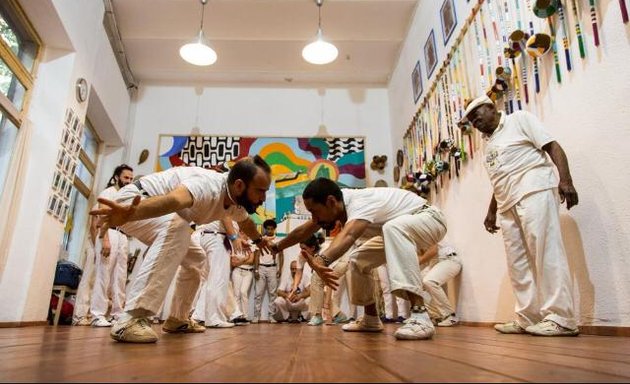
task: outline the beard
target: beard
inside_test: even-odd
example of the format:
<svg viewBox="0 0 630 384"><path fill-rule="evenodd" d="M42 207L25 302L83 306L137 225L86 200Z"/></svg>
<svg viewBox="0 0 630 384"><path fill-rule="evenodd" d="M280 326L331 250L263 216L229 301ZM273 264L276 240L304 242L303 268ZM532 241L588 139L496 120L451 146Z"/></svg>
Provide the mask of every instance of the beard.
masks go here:
<svg viewBox="0 0 630 384"><path fill-rule="evenodd" d="M326 230L331 230L335 228L335 222L318 222L317 224L322 228Z"/></svg>
<svg viewBox="0 0 630 384"><path fill-rule="evenodd" d="M253 203L247 198L246 194L241 195L243 196L238 196L236 199L236 203L241 206L246 210L248 214L252 214L255 213L257 208L260 204Z"/></svg>

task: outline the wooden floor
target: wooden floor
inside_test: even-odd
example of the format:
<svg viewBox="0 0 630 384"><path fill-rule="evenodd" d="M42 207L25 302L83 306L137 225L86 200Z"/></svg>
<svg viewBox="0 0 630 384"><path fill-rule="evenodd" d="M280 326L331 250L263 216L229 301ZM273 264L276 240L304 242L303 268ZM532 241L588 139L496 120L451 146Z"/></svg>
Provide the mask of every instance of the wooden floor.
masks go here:
<svg viewBox="0 0 630 384"><path fill-rule="evenodd" d="M303 324L257 324L228 329L208 329L204 334L182 335L162 334L158 344L142 345L120 344L109 339L109 329L61 326L0 329L0 381L7 381L219 381L330 382L347 381L370 382L449 381L565 381L630 382L630 339L621 337L583 336L572 338L542 338L524 335L499 335L493 329L469 327L440 328L432 341L396 341L392 335L398 325L387 325L383 334L362 334L342 332L339 326L310 327Z"/></svg>

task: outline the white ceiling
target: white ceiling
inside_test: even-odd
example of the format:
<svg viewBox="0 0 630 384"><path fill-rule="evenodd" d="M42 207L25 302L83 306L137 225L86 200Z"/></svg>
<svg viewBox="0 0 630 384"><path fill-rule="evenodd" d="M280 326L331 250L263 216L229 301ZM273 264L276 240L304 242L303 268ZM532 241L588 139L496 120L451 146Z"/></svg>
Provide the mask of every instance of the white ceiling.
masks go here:
<svg viewBox="0 0 630 384"><path fill-rule="evenodd" d="M113 0L115 14L125 50L133 75L142 83L158 83L238 85L340 85L386 85L393 69L418 0L325 0L322 10L322 24L325 38L335 44L339 50L339 56L335 62L322 66L308 64L301 56L301 48L314 39L317 29L317 7L314 0L210 0L205 8L204 32L218 55L218 61L210 67L197 67L183 61L178 54L181 45L190 41L198 32L201 10L200 0Z"/></svg>

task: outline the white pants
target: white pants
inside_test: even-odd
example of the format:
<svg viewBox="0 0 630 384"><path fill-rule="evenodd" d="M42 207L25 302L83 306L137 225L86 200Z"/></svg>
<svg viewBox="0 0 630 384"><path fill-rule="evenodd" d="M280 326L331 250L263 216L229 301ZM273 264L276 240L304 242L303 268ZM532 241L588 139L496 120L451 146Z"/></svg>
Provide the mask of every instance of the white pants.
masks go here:
<svg viewBox="0 0 630 384"><path fill-rule="evenodd" d="M351 287L351 280L350 261L348 257L348 267L346 273L341 276L338 281L339 286L335 292L338 296L341 302L344 292L348 298L348 307L349 305L347 316L356 319L357 317L357 306L351 303L350 297L351 297L350 291Z"/></svg>
<svg viewBox="0 0 630 384"><path fill-rule="evenodd" d="M96 274L91 302L90 311L93 318L105 317L108 311L110 297L111 299L111 305L110 317L118 318L122 314L125 300L125 290L127 275L128 241L127 236L118 231L112 229L108 229L108 234L111 250L108 257L103 257L102 252L102 239L97 239L95 250L96 256Z"/></svg>
<svg viewBox="0 0 630 384"><path fill-rule="evenodd" d="M458 256L452 256L443 260L438 259L436 263L428 266L422 271L424 289L431 295L431 300L425 303L431 318L437 319L441 320L450 315L456 313L449 300L442 286L458 275L462 269L462 265Z"/></svg>
<svg viewBox="0 0 630 384"><path fill-rule="evenodd" d="M325 285L322 279L317 273L313 273L311 278L310 289L310 301L309 310L312 315L318 314L322 315L322 309L324 306L324 298L325 294L324 291ZM346 254L335 262L331 267L333 269L335 276L339 278L345 275L348 270L349 258ZM340 290L338 289L332 292L332 306L329 313L333 316L340 312L341 301L342 297Z"/></svg>
<svg viewBox="0 0 630 384"><path fill-rule="evenodd" d="M380 265L377 269L383 295L385 313L385 317L392 319L396 319L400 316L408 319L410 315L410 302L399 297L392 295L387 270L385 265Z"/></svg>
<svg viewBox="0 0 630 384"><path fill-rule="evenodd" d="M273 316L276 321L284 321L288 320L290 316L296 319L301 314L304 319L309 319L309 304L310 298L302 299L294 303L282 297L277 297L274 301L274 307L277 309Z"/></svg>
<svg viewBox="0 0 630 384"><path fill-rule="evenodd" d="M408 292L423 297L426 301L430 297L423 291L421 273L417 256L418 249L426 249L440 241L446 233L446 221L443 214L437 209L433 207L429 207L415 214L403 215L391 220L383 225L383 236L375 236L366 240L360 239L350 253L350 268L352 272L352 280L351 299L353 304L364 306L374 304L374 279L371 271L381 265L386 264L387 273L390 281L391 293L406 300L410 300Z"/></svg>
<svg viewBox="0 0 630 384"><path fill-rule="evenodd" d="M259 265L259 279L255 281L255 299L254 318L260 318L261 311L264 292L267 291L269 300L269 319L273 316L276 311L275 301L277 296L278 280L277 273L278 269L277 266L266 267L268 266Z"/></svg>
<svg viewBox="0 0 630 384"><path fill-rule="evenodd" d="M134 316L151 316L157 314L164 300L170 284L177 272L177 280L170 310L170 316L183 321L188 318L192 309L192 304L200 284L201 278L206 262L206 257L203 250L197 242L191 239L191 230L188 222L175 213L155 218L130 222L122 226L124 232L138 239L149 247L145 257L135 278L132 282L124 310ZM117 195L119 203L128 204L137 195L141 195L135 185L131 184L122 188Z"/></svg>
<svg viewBox="0 0 630 384"><path fill-rule="evenodd" d="M518 317L517 321L523 328L543 320L551 320L566 328L575 329L577 325L574 316L573 289L560 228L558 195L555 188L527 195L506 212L499 214L500 225L503 233L509 272L516 300L515 310Z"/></svg>
<svg viewBox="0 0 630 384"><path fill-rule="evenodd" d="M94 247L90 241L86 249L86 256L80 283L77 290L73 315L73 321L78 321L83 318L87 317L90 309L90 304L95 278L95 254Z"/></svg>
<svg viewBox="0 0 630 384"><path fill-rule="evenodd" d="M224 244L225 236L220 234L211 234L201 233L200 239L200 243L208 258L209 274L198 300L193 314L193 318L205 321L206 326L229 321L234 310L234 304L229 295L230 269L230 250L226 249Z"/></svg>
<svg viewBox="0 0 630 384"><path fill-rule="evenodd" d="M235 298L236 306L233 316L235 318L241 316L248 318L249 306L249 293L253 279L253 266L243 266L241 267L236 267L232 272L232 280ZM244 268L252 268L246 271Z"/></svg>

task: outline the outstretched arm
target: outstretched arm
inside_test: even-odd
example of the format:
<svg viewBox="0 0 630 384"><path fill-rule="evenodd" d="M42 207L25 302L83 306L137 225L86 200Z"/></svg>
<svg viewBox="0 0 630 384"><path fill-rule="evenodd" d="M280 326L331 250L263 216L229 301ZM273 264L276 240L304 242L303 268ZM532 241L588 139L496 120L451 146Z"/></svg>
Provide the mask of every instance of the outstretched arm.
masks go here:
<svg viewBox="0 0 630 384"><path fill-rule="evenodd" d="M278 252L288 248L294 245L304 241L321 228L318 224L311 220L299 226L293 230L283 239L278 242L273 248L273 252Z"/></svg>

